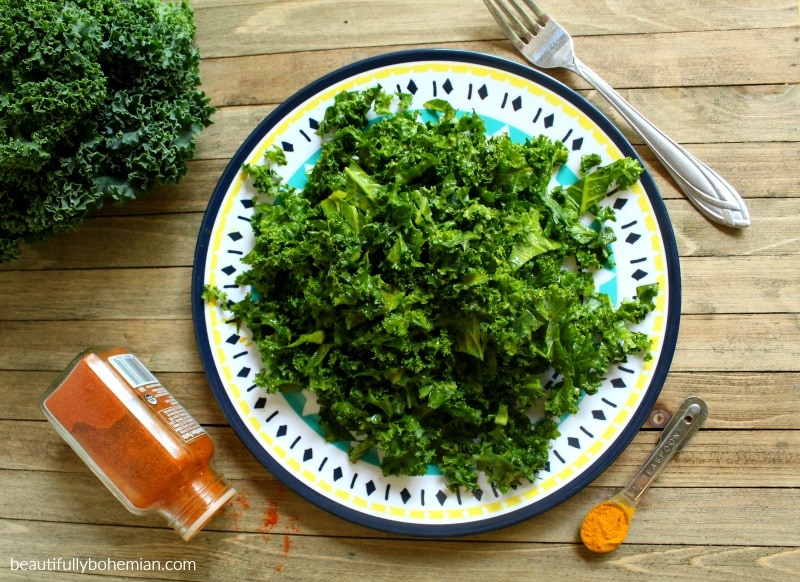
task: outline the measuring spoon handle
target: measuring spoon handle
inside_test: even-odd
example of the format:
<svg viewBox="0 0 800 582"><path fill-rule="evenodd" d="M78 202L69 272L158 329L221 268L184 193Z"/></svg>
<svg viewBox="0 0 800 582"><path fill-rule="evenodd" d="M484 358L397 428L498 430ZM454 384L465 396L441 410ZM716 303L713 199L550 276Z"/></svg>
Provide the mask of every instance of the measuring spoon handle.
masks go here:
<svg viewBox="0 0 800 582"><path fill-rule="evenodd" d="M656 447L632 481L620 494L628 498L635 504L643 494L656 479L671 458L687 444L707 418L708 414L707 404L700 398L692 396L686 399L676 410L668 424L663 431Z"/></svg>

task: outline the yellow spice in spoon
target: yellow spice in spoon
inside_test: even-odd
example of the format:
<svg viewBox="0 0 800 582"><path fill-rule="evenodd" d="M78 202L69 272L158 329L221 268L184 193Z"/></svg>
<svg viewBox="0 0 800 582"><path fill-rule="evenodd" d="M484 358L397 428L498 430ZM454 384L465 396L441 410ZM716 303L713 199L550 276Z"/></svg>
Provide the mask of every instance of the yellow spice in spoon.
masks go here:
<svg viewBox="0 0 800 582"><path fill-rule="evenodd" d="M594 552L601 553L609 552L617 548L624 540L627 535L630 523L628 514L619 506L609 501L595 506L587 515L581 527L581 537L585 546Z"/></svg>

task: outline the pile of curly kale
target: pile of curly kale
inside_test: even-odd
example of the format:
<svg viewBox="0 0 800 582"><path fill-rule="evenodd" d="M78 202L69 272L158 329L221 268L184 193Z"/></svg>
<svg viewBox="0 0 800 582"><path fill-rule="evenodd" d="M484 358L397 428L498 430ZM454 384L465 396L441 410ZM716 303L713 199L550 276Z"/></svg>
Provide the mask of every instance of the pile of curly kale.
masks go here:
<svg viewBox="0 0 800 582"><path fill-rule="evenodd" d="M273 165L283 162L280 150L267 151L267 164L244 167L264 196L251 223L257 240L244 261L250 267L237 281L253 290L241 301L231 302L221 290L207 286L205 298L222 303L253 335L265 364L255 381L270 392L309 388L319 401L321 422L330 440L350 441L353 460L376 447L385 474L421 475L436 464L451 488L477 489L480 471L502 492L534 476L546 465L560 416L576 412L581 394L596 392L612 364L649 350L649 338L628 328L626 322L639 322L653 308L657 285L639 287L638 296L615 307L608 296L596 291L592 272L608 264L614 233L603 223L614 218L612 209L598 205L612 190L629 188L643 172L640 163L627 157L600 168L598 155L584 157L580 181L567 188L549 188L552 175L568 159L565 145L542 136L517 144L505 134L487 138L483 120L476 114L457 115L447 101L435 100L424 105L438 120L423 123L419 112L407 108L410 96L401 94L398 112L389 111L394 98L376 87L369 91L340 93L319 127L324 139L321 156L301 191L280 180ZM554 369L560 379L552 386L543 386L541 376ZM545 416L533 423L528 412L538 408ZM374 123L367 118L371 108L380 115Z"/></svg>
<svg viewBox="0 0 800 582"><path fill-rule="evenodd" d="M109 200L122 202L136 198L159 184L177 183L187 171L186 162L194 156L195 136L209 124L213 110L206 96L199 90L199 54L193 45L195 28L192 11L187 4L165 4L157 0L0 0L0 263L19 257L21 244L45 239L54 233L73 230L82 224L88 212Z"/></svg>

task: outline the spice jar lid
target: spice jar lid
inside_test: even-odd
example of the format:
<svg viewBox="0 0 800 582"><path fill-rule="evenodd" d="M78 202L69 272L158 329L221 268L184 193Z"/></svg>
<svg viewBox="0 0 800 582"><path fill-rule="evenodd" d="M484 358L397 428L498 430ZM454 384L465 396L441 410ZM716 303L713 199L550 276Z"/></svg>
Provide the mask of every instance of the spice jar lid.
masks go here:
<svg viewBox="0 0 800 582"><path fill-rule="evenodd" d="M191 481L176 491L174 495L166 501L161 511L178 534L187 541L194 537L231 498L235 495L236 491L226 480L211 468L201 472Z"/></svg>

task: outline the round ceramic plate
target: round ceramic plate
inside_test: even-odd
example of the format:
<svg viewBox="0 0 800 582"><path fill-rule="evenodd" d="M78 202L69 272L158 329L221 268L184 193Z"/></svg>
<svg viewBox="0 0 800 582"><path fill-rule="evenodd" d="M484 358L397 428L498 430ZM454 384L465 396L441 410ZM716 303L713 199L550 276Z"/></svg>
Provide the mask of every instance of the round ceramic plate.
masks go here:
<svg viewBox="0 0 800 582"><path fill-rule="evenodd" d="M655 185L647 173L631 190L617 193L603 202L616 210L614 268L596 273L596 285L617 302L635 295L638 284L659 283L658 307L637 328L653 337L653 360L634 358L612 369L599 392L581 400L578 413L560 420L560 437L553 442L548 465L534 482L527 482L503 494L483 480L478 491L450 491L435 467L422 477L383 476L377 454L368 454L354 464L347 458L347 443L325 441L318 420L318 408L310 392L267 395L252 382L263 363L247 329L228 321L226 312L203 302L200 295L205 284L216 285L236 301L250 291L235 284L244 267L240 260L254 245L250 224L256 190L241 170L242 163L261 164L264 152L276 146L284 151L288 164L277 171L292 185L301 189L321 147L316 128L337 92L365 88L380 84L385 90L412 93L414 108L433 98L447 99L459 111L475 111L484 118L488 133L507 132L515 141L542 134L565 143L571 157L553 181L566 185L575 181L582 155L599 153L604 163L636 153L614 125L579 95L549 77L510 61L472 52L423 50L394 53L362 61L331 73L299 91L260 123L239 149L222 176L212 196L199 233L193 277L193 315L201 358L216 397L230 424L251 452L269 471L303 497L338 516L369 527L400 534L427 536L454 536L489 531L517 523L548 510L580 490L606 469L637 433L660 392L672 358L678 330L680 299L678 256L669 220Z"/></svg>

